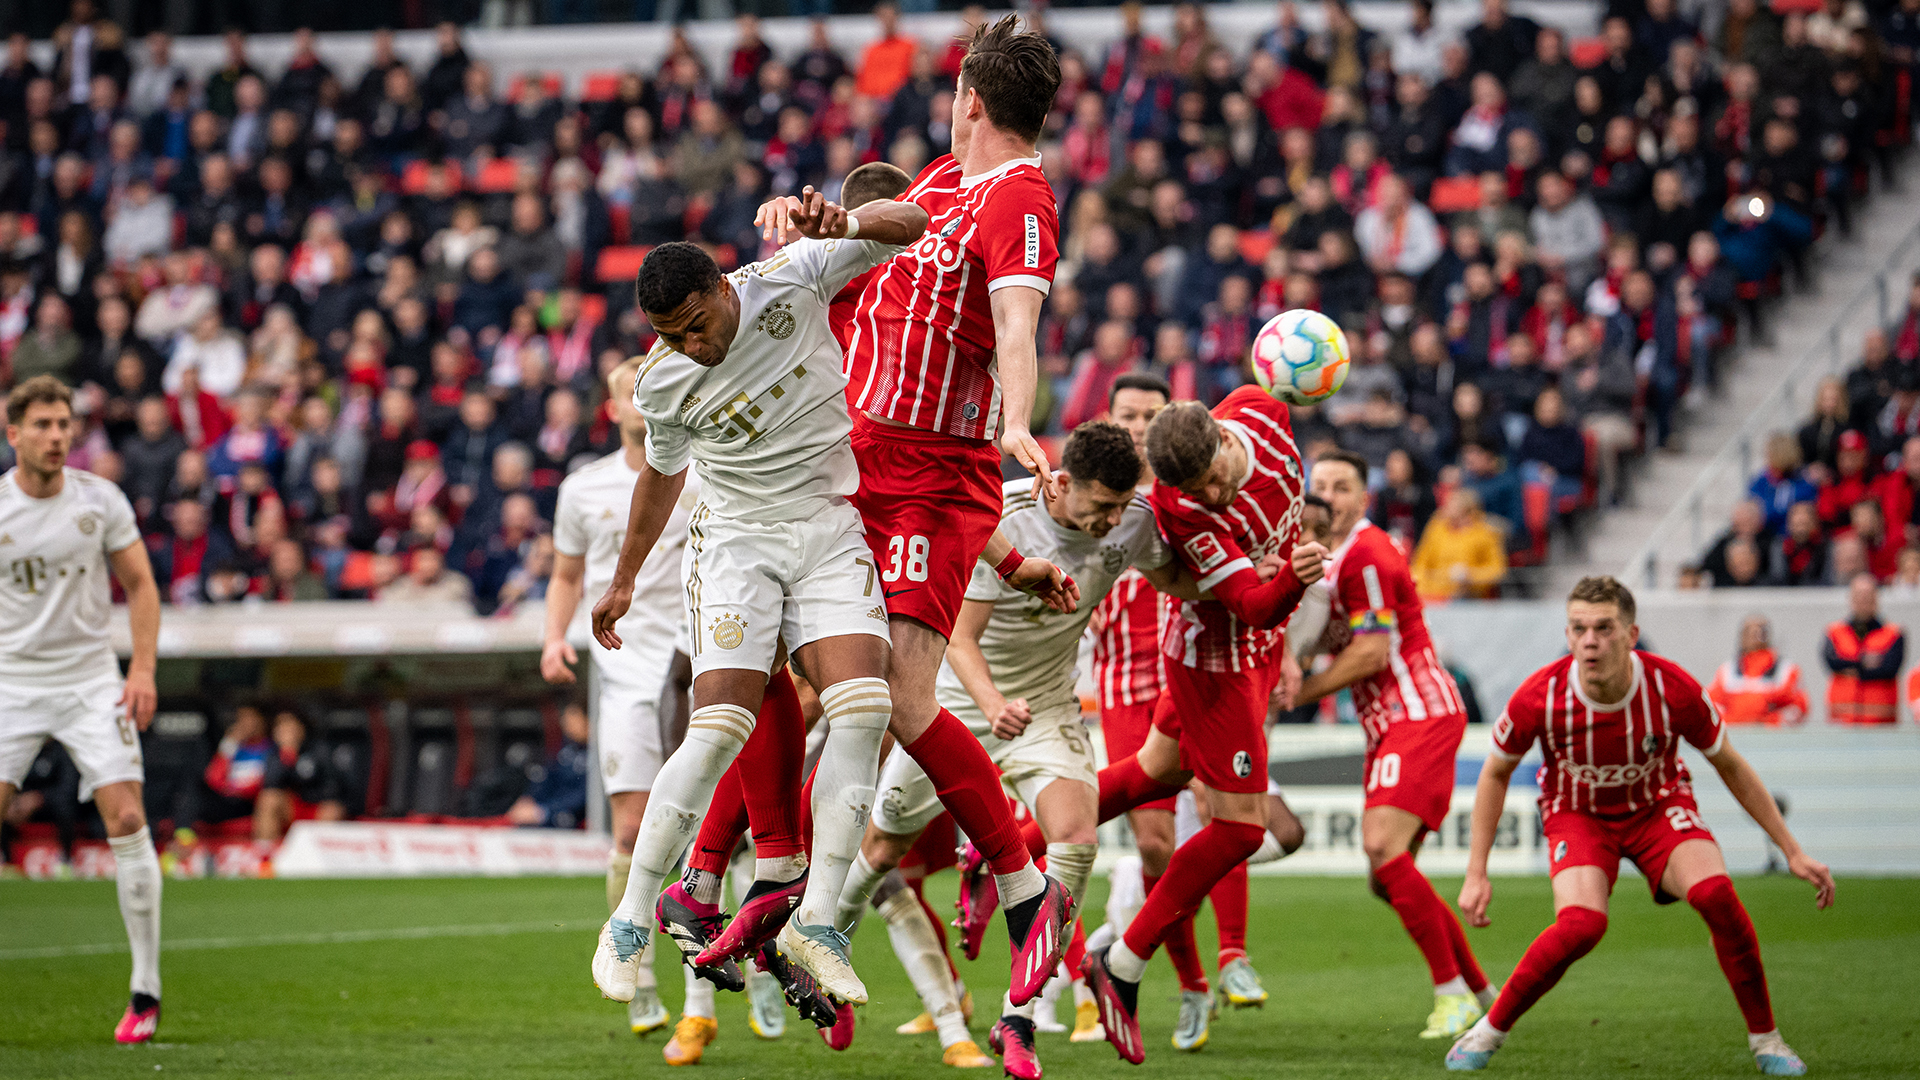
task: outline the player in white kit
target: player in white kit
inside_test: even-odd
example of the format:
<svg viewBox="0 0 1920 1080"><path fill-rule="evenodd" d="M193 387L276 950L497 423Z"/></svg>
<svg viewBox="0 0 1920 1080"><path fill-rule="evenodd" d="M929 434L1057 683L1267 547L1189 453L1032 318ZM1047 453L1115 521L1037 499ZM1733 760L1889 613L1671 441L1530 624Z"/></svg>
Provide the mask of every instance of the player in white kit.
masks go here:
<svg viewBox="0 0 1920 1080"><path fill-rule="evenodd" d="M1080 640L1102 598L1129 567L1138 568L1157 589L1192 599L1201 595L1159 537L1151 509L1133 488L1143 466L1128 432L1117 424L1102 421L1080 425L1064 444L1061 466L1036 502L1030 479L1006 483L1000 529L1022 553L1050 560L1080 584L1081 604L1068 614L1007 586L985 563L977 564L936 682L936 699L980 738L1009 788L1031 809L1046 839L1047 874L1065 886L1078 906L1095 859L1098 780L1089 732L1082 721L1075 668ZM883 875L899 863L921 831L943 810L931 780L913 759L896 748L882 772L879 797L863 845L840 901L839 925L850 925ZM1016 1007L1008 999L988 1042L1002 1057L1008 1076L1036 1078L1041 1074L1033 1050L1033 1000ZM967 1037L944 963L909 964L909 972L939 1027L943 1047Z"/></svg>
<svg viewBox="0 0 1920 1080"><path fill-rule="evenodd" d="M682 601L681 572L689 512L698 499L698 482L692 481L677 500L660 537L635 576L635 603L618 627L628 646L614 652L589 639L597 701L596 737L600 768L611 809L613 842L607 876L609 910L617 906L629 876L633 847L653 784L665 756L660 706L676 653L690 650ZM644 458L645 422L630 401L640 358L632 358L610 371L607 381L622 448L570 474L560 485L554 526L555 564L547 596L542 673L549 683L572 684L579 659L569 633L583 594L599 595L612 582L622 543L634 485ZM630 1030L639 1035L663 1027L671 1018L659 999L648 954L639 968L640 985L629 1005ZM712 987L688 970L688 994L711 1000Z"/></svg>
<svg viewBox="0 0 1920 1080"><path fill-rule="evenodd" d="M637 300L661 338L641 366L633 401L647 422L644 464L634 487L628 528L613 583L594 609L594 636L611 649L622 643L615 623L631 605L633 578L677 502L689 463L698 462L703 498L692 514L685 564L695 706L685 740L659 772L636 844L628 887L596 950L592 969L603 994L629 1000L639 955L652 934L661 885L693 838L718 782L751 735L768 679L786 649L818 694L830 732L814 778L812 862L800 855L757 861L756 878L800 891L798 907L779 932L778 947L842 1002L864 1004L867 993L848 960L846 939L833 926L835 905L872 802L879 746L892 714L886 675L890 630L883 596L859 515L847 498L858 488L840 349L830 330L827 305L850 279L896 254L926 231L926 211L910 203L870 203L853 216L812 193L790 219L804 236L763 261L722 276L708 254L692 244L665 244L650 252L636 280Z"/></svg>
<svg viewBox="0 0 1920 1080"><path fill-rule="evenodd" d="M95 801L115 856L118 899L132 954L131 1000L114 1033L119 1043L147 1042L155 1035L160 1005L159 953L161 870L142 807L143 765L139 735L151 720L156 706L155 671L160 599L132 507L116 484L64 465L73 440L72 392L52 376L41 375L14 386L7 399L7 437L19 464L0 478L0 675L0 818L48 737L63 744L81 774L80 799ZM133 648L129 667L123 678L108 632L112 609L109 570L127 595Z"/></svg>

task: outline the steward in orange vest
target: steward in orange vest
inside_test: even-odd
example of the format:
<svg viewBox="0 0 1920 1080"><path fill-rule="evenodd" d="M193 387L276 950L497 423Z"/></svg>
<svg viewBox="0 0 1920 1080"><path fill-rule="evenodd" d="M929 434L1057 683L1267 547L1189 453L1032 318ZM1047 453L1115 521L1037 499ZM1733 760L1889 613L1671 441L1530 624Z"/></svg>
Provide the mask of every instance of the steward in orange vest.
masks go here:
<svg viewBox="0 0 1920 1080"><path fill-rule="evenodd" d="M1770 627L1764 616L1750 614L1741 626L1739 652L1735 659L1720 665L1706 693L1726 723L1779 725L1803 723L1809 703L1800 683L1798 666L1782 659L1769 645Z"/></svg>
<svg viewBox="0 0 1920 1080"><path fill-rule="evenodd" d="M1850 585L1850 619L1829 625L1823 656L1832 676L1827 696L1830 722L1853 724L1893 724L1897 721L1898 675L1904 661L1904 636L1900 626L1881 623L1877 610L1877 584L1869 574L1859 574Z"/></svg>

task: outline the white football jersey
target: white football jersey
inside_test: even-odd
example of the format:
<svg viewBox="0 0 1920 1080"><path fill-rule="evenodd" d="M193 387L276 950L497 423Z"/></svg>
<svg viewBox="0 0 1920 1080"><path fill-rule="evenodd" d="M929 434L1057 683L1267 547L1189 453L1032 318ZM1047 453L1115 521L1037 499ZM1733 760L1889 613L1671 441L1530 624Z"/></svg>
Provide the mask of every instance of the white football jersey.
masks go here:
<svg viewBox="0 0 1920 1080"><path fill-rule="evenodd" d="M604 592L613 579L630 514L632 495L639 473L626 465L624 448L574 471L560 485L553 533L556 552L585 559L582 608L589 608ZM632 606L616 627L627 642L673 641L686 653L685 607L682 594L681 561L687 537L689 513L699 500L699 480L691 476L658 539L635 577Z"/></svg>
<svg viewBox="0 0 1920 1080"><path fill-rule="evenodd" d="M647 356L635 386L634 403L648 421L647 460L657 470L670 476L697 461L706 503L718 518L759 522L810 521L832 500L850 495L858 489L858 473L850 442L851 420L845 400L842 353L828 323L828 302L849 280L905 249L868 240L799 240L768 258L727 275L740 301L739 328L724 361L709 369L659 342Z"/></svg>
<svg viewBox="0 0 1920 1080"><path fill-rule="evenodd" d="M1153 569L1167 565L1173 556L1160 537L1148 502L1136 493L1119 524L1102 539L1061 525L1032 496L1032 480L1021 479L1004 484L1001 529L1023 555L1048 559L1074 579L1082 595L1074 613L1057 613L1038 599L1008 587L984 561L975 564L965 599L995 602L979 643L996 687L1006 699L1026 698L1035 713L1074 702L1080 641L1097 606L1128 568ZM987 730L986 723L952 667L943 662L936 684L936 699L980 734Z"/></svg>
<svg viewBox="0 0 1920 1080"><path fill-rule="evenodd" d="M46 499L33 498L18 488L15 469L0 477L0 566L6 570L0 584L0 680L16 686L62 686L120 673L108 632L112 605L107 555L141 542L133 509L117 485L92 474L67 467L61 493Z"/></svg>

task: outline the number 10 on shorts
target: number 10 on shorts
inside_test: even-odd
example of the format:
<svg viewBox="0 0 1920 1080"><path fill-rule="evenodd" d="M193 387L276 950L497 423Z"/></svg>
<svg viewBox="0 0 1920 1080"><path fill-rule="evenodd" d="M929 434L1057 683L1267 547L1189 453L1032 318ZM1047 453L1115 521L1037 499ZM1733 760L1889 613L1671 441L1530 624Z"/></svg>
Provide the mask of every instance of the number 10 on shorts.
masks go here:
<svg viewBox="0 0 1920 1080"><path fill-rule="evenodd" d="M1401 756L1397 753L1387 753L1376 758L1366 781L1367 791L1396 787L1399 781L1401 772Z"/></svg>
<svg viewBox="0 0 1920 1080"><path fill-rule="evenodd" d="M930 547L928 539L922 535L903 536L894 535L889 537L887 550L888 562L881 572L882 580L889 583L897 581L904 575L908 581L923 582L928 578L927 560Z"/></svg>

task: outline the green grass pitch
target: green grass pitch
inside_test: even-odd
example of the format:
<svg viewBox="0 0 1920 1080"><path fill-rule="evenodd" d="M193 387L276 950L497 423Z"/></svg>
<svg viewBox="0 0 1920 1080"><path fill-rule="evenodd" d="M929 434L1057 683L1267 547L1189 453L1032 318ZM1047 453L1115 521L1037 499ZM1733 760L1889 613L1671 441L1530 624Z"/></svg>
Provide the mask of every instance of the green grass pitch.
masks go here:
<svg viewBox="0 0 1920 1080"><path fill-rule="evenodd" d="M125 952L75 948L124 945L112 885L0 883L0 1077L296 1076L301 1077L623 1077L665 1074L662 1032L642 1041L625 1032L623 1007L599 998L586 967L604 902L599 880L512 879L379 882L167 882L164 933L177 947L164 952L165 1007L158 1045L121 1049L110 1038L127 993ZM1424 966L1388 908L1368 895L1360 879L1253 879L1250 950L1274 998L1264 1009L1222 1014L1203 1053L1182 1055L1169 1047L1177 994L1167 963L1156 957L1141 999L1149 1061L1139 1071L1118 1062L1109 1047L1043 1035L1039 1051L1051 1077L1440 1077L1444 1045L1415 1038L1431 1003ZM1493 1076L1682 1078L1755 1076L1738 1014L1697 916L1684 906L1656 910L1638 878L1618 888L1608 938L1524 1021L1492 1067ZM1836 909L1816 913L1806 886L1777 876L1738 881L1761 936L1781 1028L1818 1077L1914 1077L1920 1068L1920 880L1842 880ZM867 920L854 951L871 993L853 1049L834 1055L791 1015L785 1039L761 1043L748 1030L744 997L720 995L721 1034L694 1076L880 1078L939 1074L937 1041L892 1034L920 1008L876 918ZM1546 879L1496 880L1493 927L1469 935L1491 976L1503 978L1550 915ZM980 962L962 965L980 1003L976 1039L1006 981L1005 939L991 938ZM659 967L668 1004L678 1005L681 981L663 959ZM1203 955L1212 956L1210 920L1199 927ZM954 878L934 880L943 907ZM1457 879L1437 883L1450 898Z"/></svg>

